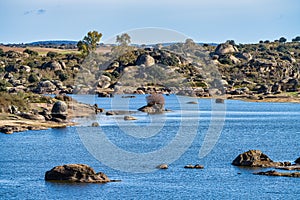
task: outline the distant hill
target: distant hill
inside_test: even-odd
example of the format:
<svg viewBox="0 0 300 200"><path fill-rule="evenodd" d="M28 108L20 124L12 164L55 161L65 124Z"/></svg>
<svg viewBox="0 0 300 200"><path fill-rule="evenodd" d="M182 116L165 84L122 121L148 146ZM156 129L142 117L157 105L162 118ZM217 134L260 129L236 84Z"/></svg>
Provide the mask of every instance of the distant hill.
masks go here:
<svg viewBox="0 0 300 200"><path fill-rule="evenodd" d="M39 41L28 43L25 45L36 46L52 45L77 45L77 43L78 41L61 40L60 40L55 40L51 41Z"/></svg>

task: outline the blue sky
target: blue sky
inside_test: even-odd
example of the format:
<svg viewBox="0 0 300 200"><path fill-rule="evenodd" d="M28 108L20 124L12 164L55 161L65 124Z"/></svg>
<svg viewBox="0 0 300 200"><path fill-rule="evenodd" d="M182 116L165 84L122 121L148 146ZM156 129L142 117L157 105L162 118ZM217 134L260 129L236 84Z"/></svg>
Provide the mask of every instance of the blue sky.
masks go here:
<svg viewBox="0 0 300 200"><path fill-rule="evenodd" d="M169 29L178 31L199 42L223 42L229 39L233 39L238 43L255 43L261 40L273 40L278 38L284 36L289 40L300 34L300 28L299 24L300 14L300 0L294 0L184 0L186 1L167 0L82 0L0 0L0 43L23 43L42 40L80 40L89 30L96 30L103 33L103 42L116 34L138 28L149 27L155 27Z"/></svg>

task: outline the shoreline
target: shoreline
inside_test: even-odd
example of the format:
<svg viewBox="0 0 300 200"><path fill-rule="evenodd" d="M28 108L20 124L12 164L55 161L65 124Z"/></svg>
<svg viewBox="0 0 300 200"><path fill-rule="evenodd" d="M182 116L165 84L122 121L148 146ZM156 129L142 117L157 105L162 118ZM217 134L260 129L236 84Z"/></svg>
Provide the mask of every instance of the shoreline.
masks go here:
<svg viewBox="0 0 300 200"><path fill-rule="evenodd" d="M68 102L68 115L67 119L60 122L41 120L37 120L27 119L20 116L16 114L12 114L2 113L0 115L1 120L0 121L0 132L6 134L11 134L15 132L21 132L29 130L44 130L52 128L65 128L69 126L74 126L78 124L78 123L72 121L72 119L76 118L87 117L93 115L95 115L95 108L90 105L82 103L75 101L70 101L72 102Z"/></svg>
<svg viewBox="0 0 300 200"><path fill-rule="evenodd" d="M75 101L70 101L72 102L68 102L68 116L67 120L60 122L49 121L43 120L36 120L26 119L14 114L6 114L4 113L0 114L0 132L7 134L11 134L15 132L21 132L29 130L44 130L52 128L65 128L69 126L75 126L79 124L78 122L73 122L72 119L79 118L89 117L95 115L95 109L93 106L83 103ZM230 100L235 100L248 102L265 103L300 103L300 98L280 95L281 96L266 96L262 99L252 99L245 96L237 95L232 95L228 96L220 96L219 99ZM201 97L197 99L217 99L219 98L213 97L207 97L205 98Z"/></svg>

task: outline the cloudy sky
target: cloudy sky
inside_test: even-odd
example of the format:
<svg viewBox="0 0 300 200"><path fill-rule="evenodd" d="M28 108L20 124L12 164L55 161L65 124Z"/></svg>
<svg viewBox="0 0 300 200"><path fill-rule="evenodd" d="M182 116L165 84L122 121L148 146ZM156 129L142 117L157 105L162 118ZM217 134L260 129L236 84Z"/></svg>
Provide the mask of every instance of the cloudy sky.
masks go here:
<svg viewBox="0 0 300 200"><path fill-rule="evenodd" d="M150 27L154 27L177 31L199 42L223 42L229 39L233 39L238 43L252 43L267 39L272 40L284 36L289 40L300 34L300 0L186 0L182 1L170 0L52 0L0 0L0 43L23 43L42 40L80 40L89 30L96 30L103 33L103 41L107 40L117 34L139 28Z"/></svg>

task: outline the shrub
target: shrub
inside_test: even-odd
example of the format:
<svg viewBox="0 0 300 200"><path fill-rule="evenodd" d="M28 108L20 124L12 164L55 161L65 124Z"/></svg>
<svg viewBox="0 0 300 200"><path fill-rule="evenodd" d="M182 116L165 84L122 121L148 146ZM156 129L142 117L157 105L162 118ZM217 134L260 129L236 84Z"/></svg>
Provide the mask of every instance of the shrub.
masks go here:
<svg viewBox="0 0 300 200"><path fill-rule="evenodd" d="M31 56L38 56L38 52L28 49L26 49L22 52L29 54Z"/></svg>
<svg viewBox="0 0 300 200"><path fill-rule="evenodd" d="M2 48L0 48L0 55L1 57L5 55L5 54Z"/></svg>
<svg viewBox="0 0 300 200"><path fill-rule="evenodd" d="M158 104L163 105L165 104L165 100L163 95L162 94L158 94L154 93L156 94L152 94L146 97L147 104L149 105L153 105Z"/></svg>
<svg viewBox="0 0 300 200"><path fill-rule="evenodd" d="M30 74L29 78L28 76L28 80L30 83L34 83L39 81L39 79L37 75L35 74Z"/></svg>
<svg viewBox="0 0 300 200"><path fill-rule="evenodd" d="M49 51L46 56L52 58L56 57L58 54L59 53L55 52Z"/></svg>
<svg viewBox="0 0 300 200"><path fill-rule="evenodd" d="M12 85L8 82L6 80L2 79L1 81L0 79L0 92L7 91L7 87L11 87Z"/></svg>

